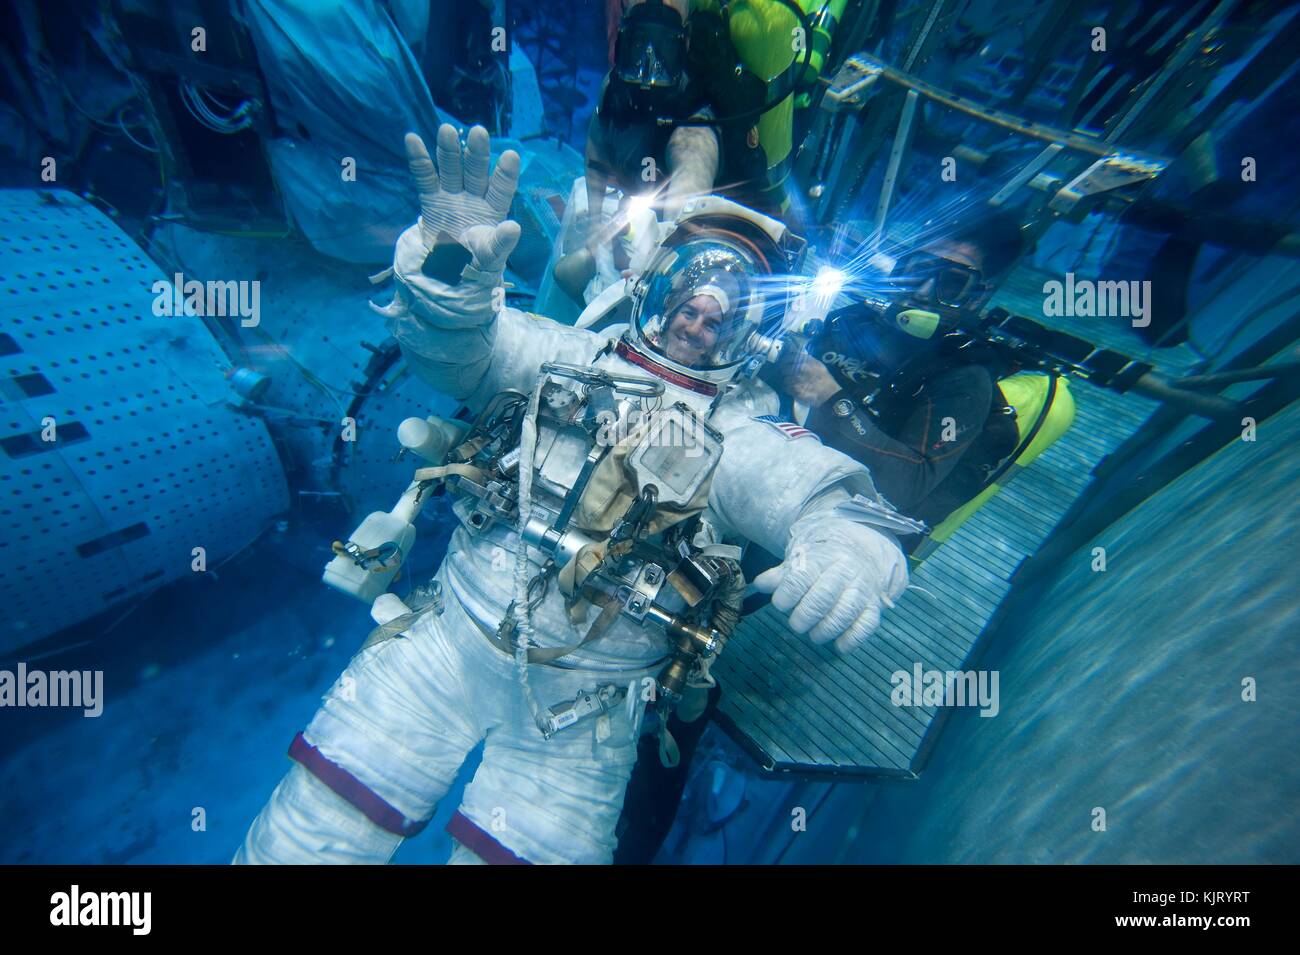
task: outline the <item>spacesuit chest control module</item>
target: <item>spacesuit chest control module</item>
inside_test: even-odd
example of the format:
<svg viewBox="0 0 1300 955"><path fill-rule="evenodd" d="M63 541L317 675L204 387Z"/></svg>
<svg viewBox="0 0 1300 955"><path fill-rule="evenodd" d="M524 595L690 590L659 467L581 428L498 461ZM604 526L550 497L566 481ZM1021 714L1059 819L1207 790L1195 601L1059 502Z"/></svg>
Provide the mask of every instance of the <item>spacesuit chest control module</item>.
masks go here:
<svg viewBox="0 0 1300 955"><path fill-rule="evenodd" d="M752 375L768 341L783 329L798 244L779 222L715 196L691 200L640 276L626 283L632 322L616 339L502 306L501 276L520 229L507 219L520 159L507 150L492 172L486 131L472 128L463 146L452 126L439 129L436 166L419 137L407 136L407 151L420 194L421 220L400 236L394 260L395 299L380 310L415 374L471 409L473 424L414 418L402 423L401 444L425 459L393 512L373 514L335 552L324 579L370 603L379 626L290 751L297 764L253 825L239 857L246 861L305 861L306 845L345 861L383 861L402 838L426 824L469 751L484 741L484 756L450 828L458 844L451 861L608 862L646 700L670 708L694 687L710 685L709 664L732 634L745 586L737 558L748 541L784 558L754 581L799 632L846 653L868 637L907 584L906 562L867 469L780 417L776 395ZM440 484L453 495L458 520L428 606L408 607L386 590L415 540L414 515ZM456 275L428 260L447 261L449 243L469 256Z"/></svg>
<svg viewBox="0 0 1300 955"><path fill-rule="evenodd" d="M465 526L477 533L489 532L495 523L519 527L523 543L541 553L544 561L522 587L526 605L513 601L491 639L503 651L515 653L520 617L538 606L554 580L572 620L584 619L584 603L600 610L578 644L558 648L527 647L526 662L551 664L604 636L614 618L620 614L639 625L661 629L671 645L670 658L657 677L655 698L668 707L680 700L688 679L707 680L707 666L735 625L744 584L738 565L739 549L717 543L716 533L703 519L711 476L722 454L722 437L682 401L664 408L664 384L650 377L617 374L557 362L541 365L535 408L528 395L507 391L496 396L451 456L451 465L418 470L416 481L444 480L459 499L455 507ZM598 710L560 704L536 715L545 738ZM532 479L525 498L521 478L524 432L534 430ZM595 698L607 703L624 695L624 687L597 687Z"/></svg>

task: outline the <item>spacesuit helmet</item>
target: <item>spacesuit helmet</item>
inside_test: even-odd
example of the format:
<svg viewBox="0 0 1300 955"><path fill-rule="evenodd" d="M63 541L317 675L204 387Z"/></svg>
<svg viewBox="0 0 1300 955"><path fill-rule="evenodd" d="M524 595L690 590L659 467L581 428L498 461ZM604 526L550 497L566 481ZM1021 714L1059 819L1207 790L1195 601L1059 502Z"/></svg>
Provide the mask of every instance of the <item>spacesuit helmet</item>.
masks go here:
<svg viewBox="0 0 1300 955"><path fill-rule="evenodd" d="M656 364L691 379L716 385L729 380L762 351L762 342L782 328L791 288L789 277L795 270L803 242L790 235L782 223L735 203L713 196L688 202L673 230L661 243L632 289L632 315L623 340L632 350Z"/></svg>

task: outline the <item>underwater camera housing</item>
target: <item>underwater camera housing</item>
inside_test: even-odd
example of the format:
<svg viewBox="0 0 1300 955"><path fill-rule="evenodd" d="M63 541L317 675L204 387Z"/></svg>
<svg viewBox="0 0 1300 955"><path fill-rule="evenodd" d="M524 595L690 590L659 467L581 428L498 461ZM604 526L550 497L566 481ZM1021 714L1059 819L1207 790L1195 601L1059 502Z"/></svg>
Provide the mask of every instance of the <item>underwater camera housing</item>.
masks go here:
<svg viewBox="0 0 1300 955"><path fill-rule="evenodd" d="M981 311L933 304L915 308L905 297L876 294L859 294L855 302L829 313L824 321L811 322L788 337L783 348L819 340L838 328L893 328L917 339L939 341L956 348L984 345L994 350L1011 369L1078 378L1119 393L1134 391L1208 419L1231 418L1242 413L1239 404L1226 398L1190 390L1156 372L1153 365L997 307ZM867 373L864 362L854 363L851 353L840 364L850 372L846 386L859 389L870 380L883 381L881 377ZM840 335L840 341L855 337Z"/></svg>

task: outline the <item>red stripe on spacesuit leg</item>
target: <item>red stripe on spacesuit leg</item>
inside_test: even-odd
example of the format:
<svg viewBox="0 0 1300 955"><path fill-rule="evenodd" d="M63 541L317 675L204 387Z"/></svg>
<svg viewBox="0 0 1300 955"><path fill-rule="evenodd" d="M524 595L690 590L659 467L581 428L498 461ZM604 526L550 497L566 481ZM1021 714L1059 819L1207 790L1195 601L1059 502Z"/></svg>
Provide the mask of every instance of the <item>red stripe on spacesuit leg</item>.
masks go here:
<svg viewBox="0 0 1300 955"><path fill-rule="evenodd" d="M495 865L531 865L531 863L517 855L464 815L459 810L451 817L445 829L455 839L486 862Z"/></svg>
<svg viewBox="0 0 1300 955"><path fill-rule="evenodd" d="M334 792L364 814L371 822L388 832L405 837L415 836L426 827L429 820L413 822L345 769L329 760L317 749L305 740L303 733L299 732L291 744L288 754Z"/></svg>

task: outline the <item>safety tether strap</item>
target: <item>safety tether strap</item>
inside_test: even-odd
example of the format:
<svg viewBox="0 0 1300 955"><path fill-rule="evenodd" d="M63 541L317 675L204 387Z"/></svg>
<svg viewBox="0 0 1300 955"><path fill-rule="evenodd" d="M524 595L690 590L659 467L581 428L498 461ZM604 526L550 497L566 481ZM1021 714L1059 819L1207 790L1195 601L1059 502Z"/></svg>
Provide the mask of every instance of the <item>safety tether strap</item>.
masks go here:
<svg viewBox="0 0 1300 955"><path fill-rule="evenodd" d="M377 644L398 636L410 629L419 618L426 612L434 608L426 607L419 610L404 614L372 629L361 646L361 650L367 649Z"/></svg>
<svg viewBox="0 0 1300 955"><path fill-rule="evenodd" d="M481 484L486 477L486 473L480 468L465 463L455 463L446 465L418 469L415 473L413 479L420 482L441 480L451 476L459 476L466 477L475 482Z"/></svg>
<svg viewBox="0 0 1300 955"><path fill-rule="evenodd" d="M603 636L620 613L620 606L617 600L594 594L591 602L599 604L603 609L584 636L578 643L566 646L553 648L530 647L527 653L528 662L534 664L549 664L582 648ZM486 628L481 628L491 642L501 651L510 655L514 654L513 640L517 635L512 627L508 632L500 628L496 631L489 633ZM507 621L514 619L509 607L506 616Z"/></svg>

